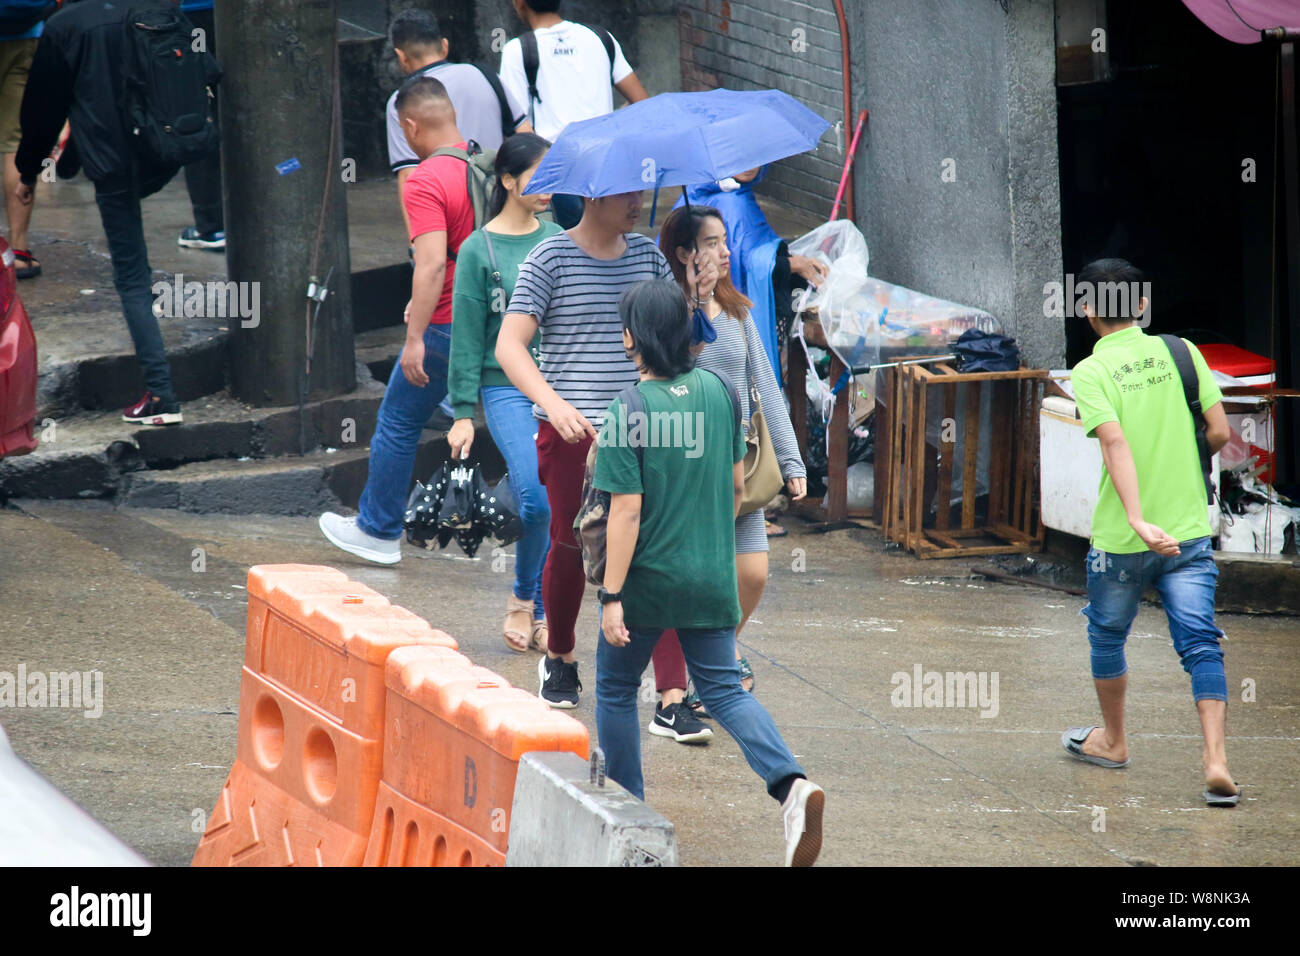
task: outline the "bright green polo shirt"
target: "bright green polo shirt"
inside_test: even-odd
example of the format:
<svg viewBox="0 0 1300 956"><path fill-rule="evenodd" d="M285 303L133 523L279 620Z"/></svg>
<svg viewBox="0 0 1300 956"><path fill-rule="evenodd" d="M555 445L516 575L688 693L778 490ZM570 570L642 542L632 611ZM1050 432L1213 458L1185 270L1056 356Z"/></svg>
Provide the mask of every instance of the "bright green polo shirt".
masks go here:
<svg viewBox="0 0 1300 956"><path fill-rule="evenodd" d="M1192 418L1172 356L1164 342L1134 326L1104 336L1095 344L1092 355L1077 364L1071 376L1082 425L1090 438L1100 424L1118 421L1131 449L1136 468L1143 519L1182 542L1210 535L1206 497ZM1148 549L1129 524L1112 480L1103 466L1099 497L1092 520L1092 547L1114 554L1143 552ZM1201 408L1206 411L1223 398L1198 348L1188 343L1199 381Z"/></svg>

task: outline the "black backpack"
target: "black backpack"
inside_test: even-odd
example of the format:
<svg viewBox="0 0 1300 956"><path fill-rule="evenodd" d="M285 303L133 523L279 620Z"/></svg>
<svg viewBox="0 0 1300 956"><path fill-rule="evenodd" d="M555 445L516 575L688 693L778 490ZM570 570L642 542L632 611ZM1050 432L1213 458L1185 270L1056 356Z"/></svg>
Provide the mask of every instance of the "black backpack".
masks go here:
<svg viewBox="0 0 1300 956"><path fill-rule="evenodd" d="M1167 334L1158 335L1170 352L1179 375L1186 402L1192 414L1197 448L1207 495L1207 503L1212 504L1214 500L1214 487L1211 475L1212 458L1207 437L1207 425L1199 397L1199 381L1196 368L1186 343L1178 336Z"/></svg>
<svg viewBox="0 0 1300 956"><path fill-rule="evenodd" d="M214 58L207 52L193 51L193 25L175 6L156 4L131 7L124 18L123 58L124 64L123 111L127 127L140 157L154 166L182 166L211 154L219 145L219 131L212 105L211 87L219 81L221 72Z"/></svg>
<svg viewBox="0 0 1300 956"><path fill-rule="evenodd" d="M490 85L497 100L501 118L501 127L503 140L514 134L515 130L515 125L512 112L504 89L496 72L477 63L470 64L477 70ZM424 75L436 78L436 68L444 64L452 65L453 61L449 60L443 60L420 72Z"/></svg>
<svg viewBox="0 0 1300 956"><path fill-rule="evenodd" d="M529 96L529 122L535 126L533 104L541 101L537 86L537 77L540 64L538 42L534 31L529 30L520 37L522 55ZM614 38L607 30L580 22L578 25L596 34L601 40L610 62L610 80L613 85L613 72L616 55Z"/></svg>

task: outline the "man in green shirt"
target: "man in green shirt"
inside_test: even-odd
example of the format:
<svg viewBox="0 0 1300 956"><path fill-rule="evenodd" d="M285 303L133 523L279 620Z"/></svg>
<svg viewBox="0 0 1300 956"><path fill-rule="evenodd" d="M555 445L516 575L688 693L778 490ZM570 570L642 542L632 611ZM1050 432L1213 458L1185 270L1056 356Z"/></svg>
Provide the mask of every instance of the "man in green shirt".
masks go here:
<svg viewBox="0 0 1300 956"><path fill-rule="evenodd" d="M1128 672L1123 648L1145 586L1154 586L1161 595L1173 642L1190 680L1204 738L1205 801L1214 806L1235 806L1239 794L1227 767L1225 741L1227 689L1219 631L1214 621L1215 567L1210 541L1207 500L1192 415L1170 347L1157 337L1146 335L1138 323L1150 304L1144 295L1112 296L1109 291L1145 289L1140 270L1121 259L1102 259L1088 265L1079 275L1075 288L1097 291L1081 308L1100 339L1071 375L1083 429L1100 441L1104 466L1087 561L1089 635L1092 673L1105 724L1101 727L1072 728L1062 736L1062 744L1073 757L1108 768L1125 767L1129 758L1123 717ZM1226 444L1229 432L1219 390L1199 350L1185 342L1193 360L1211 454ZM1118 298L1130 304L1127 310L1114 309Z"/></svg>
<svg viewBox="0 0 1300 956"><path fill-rule="evenodd" d="M619 303L624 349L640 371L639 391L645 411L629 412L617 397L607 411L598 442L593 486L611 495L606 537L605 585L599 589L603 641L598 639L596 724L610 776L639 798L644 798L637 705L641 676L664 629L676 628L690 674L709 712L738 741L752 769L763 778L769 793L782 804L787 866L811 866L820 851L824 792L806 778L762 704L742 689L734 649L735 626L739 621L733 523L744 490L743 465L745 443L730 388L713 373L693 368L687 301L671 280L653 280L630 287Z"/></svg>

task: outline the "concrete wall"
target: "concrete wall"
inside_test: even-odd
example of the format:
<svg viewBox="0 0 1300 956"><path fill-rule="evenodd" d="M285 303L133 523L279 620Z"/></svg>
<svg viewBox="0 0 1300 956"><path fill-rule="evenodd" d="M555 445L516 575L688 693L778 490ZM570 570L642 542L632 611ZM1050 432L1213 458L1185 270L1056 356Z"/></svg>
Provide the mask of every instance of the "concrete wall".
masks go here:
<svg viewBox="0 0 1300 956"><path fill-rule="evenodd" d="M820 0L683 0L679 4L682 87L688 90L777 88L789 93L833 124L843 120L842 74L839 31L833 3ZM774 165L762 187L763 194L824 220L829 214L844 159L833 130L826 133L818 150Z"/></svg>
<svg viewBox="0 0 1300 956"><path fill-rule="evenodd" d="M1061 321L1043 318L1043 283L1061 279L1059 174L1056 129L1054 27L1052 0L1011 0L1005 13L999 0L867 0L850 6L855 105L870 108L869 134L855 166L858 223L868 240L873 276L988 310L1004 323L1031 364L1058 366L1065 356ZM956 180L943 181L946 167Z"/></svg>
<svg viewBox="0 0 1300 956"><path fill-rule="evenodd" d="M852 55L853 108L872 111L867 133L855 164L856 218L869 244L873 275L988 310L1005 323L1032 364L1060 365L1065 355L1061 322L1042 318L1043 283L1061 278L1060 213L1055 94L1054 7L1052 0L850 0L845 4ZM787 91L835 124L843 119L839 30L831 0L682 0L680 7L683 82L686 89L775 87ZM824 218L830 208L843 160L833 129L815 153L778 163L760 191L771 198ZM950 160L955 181L943 182L944 160ZM796 28L808 49L794 51Z"/></svg>

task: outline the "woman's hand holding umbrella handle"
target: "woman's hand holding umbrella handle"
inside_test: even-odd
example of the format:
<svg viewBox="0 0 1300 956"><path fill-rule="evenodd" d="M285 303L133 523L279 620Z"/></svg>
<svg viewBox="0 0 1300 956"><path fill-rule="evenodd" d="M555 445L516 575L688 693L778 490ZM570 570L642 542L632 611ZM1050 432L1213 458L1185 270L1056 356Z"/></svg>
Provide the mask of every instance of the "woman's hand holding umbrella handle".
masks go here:
<svg viewBox="0 0 1300 956"><path fill-rule="evenodd" d="M452 460L457 460L467 457L474 441L474 429L472 419L456 419L448 434L447 438Z"/></svg>

